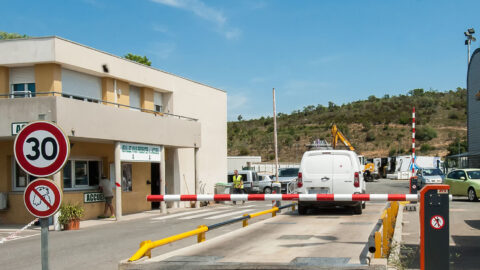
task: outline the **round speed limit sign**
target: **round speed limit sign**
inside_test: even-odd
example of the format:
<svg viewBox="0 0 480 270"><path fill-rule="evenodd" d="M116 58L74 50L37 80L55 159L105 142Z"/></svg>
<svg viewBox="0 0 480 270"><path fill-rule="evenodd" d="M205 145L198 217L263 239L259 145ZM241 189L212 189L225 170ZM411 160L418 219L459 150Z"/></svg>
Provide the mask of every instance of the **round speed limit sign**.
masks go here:
<svg viewBox="0 0 480 270"><path fill-rule="evenodd" d="M19 166L27 173L39 177L43 177L52 175L59 171L65 164L69 156L69 148L70 144L68 138L58 126L50 122L44 121L36 121L25 126L18 134L15 139L14 146L14 155Z"/></svg>

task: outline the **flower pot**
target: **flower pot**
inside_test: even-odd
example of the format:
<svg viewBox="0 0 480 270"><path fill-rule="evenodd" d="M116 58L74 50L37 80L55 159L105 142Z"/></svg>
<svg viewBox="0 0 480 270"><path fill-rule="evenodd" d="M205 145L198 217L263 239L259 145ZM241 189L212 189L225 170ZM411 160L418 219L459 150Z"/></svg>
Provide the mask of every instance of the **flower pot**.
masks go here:
<svg viewBox="0 0 480 270"><path fill-rule="evenodd" d="M78 219L73 219L75 220L71 220L66 224L64 224L64 230L79 230L80 220Z"/></svg>

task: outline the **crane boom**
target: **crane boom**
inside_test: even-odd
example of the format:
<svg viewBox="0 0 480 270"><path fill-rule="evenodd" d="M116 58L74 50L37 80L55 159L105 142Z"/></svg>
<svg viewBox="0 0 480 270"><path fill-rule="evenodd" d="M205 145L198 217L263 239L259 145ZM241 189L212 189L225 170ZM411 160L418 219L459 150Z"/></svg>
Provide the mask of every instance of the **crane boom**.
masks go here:
<svg viewBox="0 0 480 270"><path fill-rule="evenodd" d="M331 132L333 137L332 144L333 149L335 149L339 140L347 147L352 151L355 151L355 149L351 144L346 138L343 134L337 127L334 123L332 126Z"/></svg>

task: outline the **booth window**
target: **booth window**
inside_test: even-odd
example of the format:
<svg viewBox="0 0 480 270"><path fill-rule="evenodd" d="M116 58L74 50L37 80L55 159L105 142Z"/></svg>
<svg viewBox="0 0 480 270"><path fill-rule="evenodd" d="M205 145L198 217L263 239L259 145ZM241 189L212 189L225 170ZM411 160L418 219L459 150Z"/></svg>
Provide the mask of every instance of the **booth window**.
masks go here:
<svg viewBox="0 0 480 270"><path fill-rule="evenodd" d="M132 164L122 164L122 191L127 192L132 191Z"/></svg>
<svg viewBox="0 0 480 270"><path fill-rule="evenodd" d="M15 191L23 191L26 186L31 182L36 179L36 177L28 174L22 170L23 169L19 166L14 158L12 158L12 162L13 166L12 170L13 172L13 186L12 190Z"/></svg>
<svg viewBox="0 0 480 270"><path fill-rule="evenodd" d="M64 189L86 189L93 188L98 186L101 173L101 161L93 160L68 160L63 170L63 177Z"/></svg>

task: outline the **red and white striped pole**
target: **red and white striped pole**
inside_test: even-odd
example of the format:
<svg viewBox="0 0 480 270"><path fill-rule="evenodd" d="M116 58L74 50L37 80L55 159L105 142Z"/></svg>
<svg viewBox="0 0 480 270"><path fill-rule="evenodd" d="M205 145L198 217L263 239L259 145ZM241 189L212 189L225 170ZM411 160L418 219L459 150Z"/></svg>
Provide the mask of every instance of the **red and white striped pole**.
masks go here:
<svg viewBox="0 0 480 270"><path fill-rule="evenodd" d="M178 201L268 201L272 200L279 201L418 201L418 194L200 194L198 195L147 195L147 201L152 202L159 202L163 201L167 202Z"/></svg>
<svg viewBox="0 0 480 270"><path fill-rule="evenodd" d="M413 107L412 118L412 178L415 174L415 107Z"/></svg>

